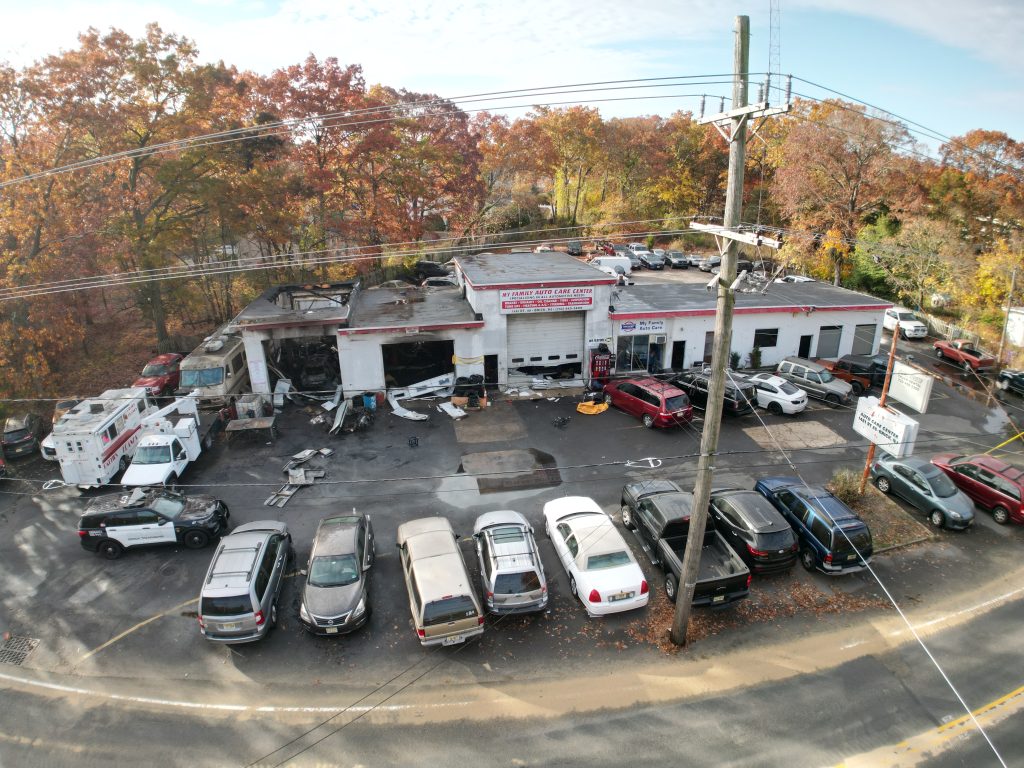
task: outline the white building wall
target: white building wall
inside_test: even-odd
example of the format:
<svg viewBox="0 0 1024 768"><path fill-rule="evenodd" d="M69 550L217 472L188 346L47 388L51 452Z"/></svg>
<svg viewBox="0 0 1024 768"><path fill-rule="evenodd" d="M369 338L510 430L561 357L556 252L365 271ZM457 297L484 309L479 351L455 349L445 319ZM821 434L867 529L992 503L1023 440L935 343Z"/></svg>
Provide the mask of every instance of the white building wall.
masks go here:
<svg viewBox="0 0 1024 768"><path fill-rule="evenodd" d="M734 315L731 350L740 353L740 367L749 366L749 355L754 345L754 337L757 330L778 329L778 335L775 347L761 347L761 366L773 366L785 357L798 355L801 336L812 335L810 357L817 357L818 335L822 326L842 326L838 356L850 355L853 345L857 325L875 324L872 353L876 353L881 339L881 324L884 308L875 311L831 311L758 313ZM666 317L666 339L664 367L678 368L691 367L701 362L704 354L706 334L714 331L715 320L713 316ZM672 360L673 344L679 341L685 341L684 361ZM612 349L616 348L621 320L613 320L611 325L615 336Z"/></svg>
<svg viewBox="0 0 1024 768"><path fill-rule="evenodd" d="M246 330L242 332L243 345L245 350L247 366L248 367L252 392L260 394L270 394L269 375L263 341L271 338L269 332L254 330Z"/></svg>

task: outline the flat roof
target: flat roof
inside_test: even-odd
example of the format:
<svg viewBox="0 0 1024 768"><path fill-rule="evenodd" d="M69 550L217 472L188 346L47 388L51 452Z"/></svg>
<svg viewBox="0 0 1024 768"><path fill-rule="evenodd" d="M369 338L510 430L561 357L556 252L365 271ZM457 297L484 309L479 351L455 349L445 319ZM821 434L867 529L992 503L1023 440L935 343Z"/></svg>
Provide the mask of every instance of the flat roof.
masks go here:
<svg viewBox="0 0 1024 768"><path fill-rule="evenodd" d="M485 253L456 257L455 262L469 284L476 288L494 288L520 285L535 286L565 283L576 284L614 284L615 279L591 264L581 261L562 252L553 251L540 253L526 252L514 252L505 254Z"/></svg>
<svg viewBox="0 0 1024 768"><path fill-rule="evenodd" d="M411 329L425 330L458 327L483 327L483 321L476 318L476 314L458 287L423 288L411 285L405 288L372 288L359 292L354 301L347 329L341 329L338 333L366 333L374 330Z"/></svg>
<svg viewBox="0 0 1024 768"><path fill-rule="evenodd" d="M883 310L892 306L891 302L822 282L801 283L770 283L767 292L736 293L735 314L770 312L799 312L835 310ZM637 316L659 316L714 315L716 310L716 293L707 291L705 285L697 284L661 283L618 287L612 290L610 315L614 318L627 318Z"/></svg>
<svg viewBox="0 0 1024 768"><path fill-rule="evenodd" d="M358 289L358 282L340 282L335 283L276 286L268 289L243 309L230 324L235 329L312 324L345 325L350 317L350 298Z"/></svg>

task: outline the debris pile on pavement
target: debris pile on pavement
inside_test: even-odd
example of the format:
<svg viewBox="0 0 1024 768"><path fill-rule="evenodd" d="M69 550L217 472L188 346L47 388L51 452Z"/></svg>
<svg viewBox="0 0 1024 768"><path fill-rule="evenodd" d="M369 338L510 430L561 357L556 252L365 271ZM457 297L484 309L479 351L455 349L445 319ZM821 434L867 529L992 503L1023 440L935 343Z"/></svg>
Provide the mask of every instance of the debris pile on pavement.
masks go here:
<svg viewBox="0 0 1024 768"><path fill-rule="evenodd" d="M314 457L330 457L335 452L330 448L323 448L319 449L306 449L292 456L283 469L288 478L287 482L265 500L264 505L269 506L283 507L300 488L311 485L317 480L323 479L326 475L326 470L320 467L310 468L302 466Z"/></svg>

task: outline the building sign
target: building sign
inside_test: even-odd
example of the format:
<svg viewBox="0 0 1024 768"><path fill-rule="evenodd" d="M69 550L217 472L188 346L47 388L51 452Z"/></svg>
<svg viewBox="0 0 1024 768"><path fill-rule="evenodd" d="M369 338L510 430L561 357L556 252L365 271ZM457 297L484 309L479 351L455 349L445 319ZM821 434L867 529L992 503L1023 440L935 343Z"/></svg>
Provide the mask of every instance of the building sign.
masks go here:
<svg viewBox="0 0 1024 768"><path fill-rule="evenodd" d="M594 302L594 286L578 286L570 287L503 289L499 291L500 314L515 314L566 311L582 311L592 309Z"/></svg>
<svg viewBox="0 0 1024 768"><path fill-rule="evenodd" d="M880 449L897 458L901 458L912 454L919 427L918 422L906 415L887 407L880 406L877 398L873 397L859 397L853 427L857 433L869 439Z"/></svg>
<svg viewBox="0 0 1024 768"><path fill-rule="evenodd" d="M587 343L588 349L596 349L603 344L610 347L612 343L612 337L594 337L592 338L588 338Z"/></svg>
<svg viewBox="0 0 1024 768"><path fill-rule="evenodd" d="M664 319L640 319L638 320L626 320L618 322L618 335L640 335L665 334L666 323Z"/></svg>
<svg viewBox="0 0 1024 768"><path fill-rule="evenodd" d="M893 398L913 408L922 414L926 412L934 381L933 377L908 365L897 361L892 374L888 396Z"/></svg>

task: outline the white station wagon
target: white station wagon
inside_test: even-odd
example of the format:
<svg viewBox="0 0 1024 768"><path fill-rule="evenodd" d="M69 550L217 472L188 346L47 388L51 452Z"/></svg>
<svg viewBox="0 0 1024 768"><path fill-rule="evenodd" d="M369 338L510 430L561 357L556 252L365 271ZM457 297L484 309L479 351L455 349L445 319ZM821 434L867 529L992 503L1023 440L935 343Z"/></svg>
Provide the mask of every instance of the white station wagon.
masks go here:
<svg viewBox="0 0 1024 768"><path fill-rule="evenodd" d="M547 533L570 580L570 591L580 599L589 616L598 616L640 608L647 604L649 597L648 584L629 547L609 516L591 498L574 496L557 499L545 504L543 511Z"/></svg>

